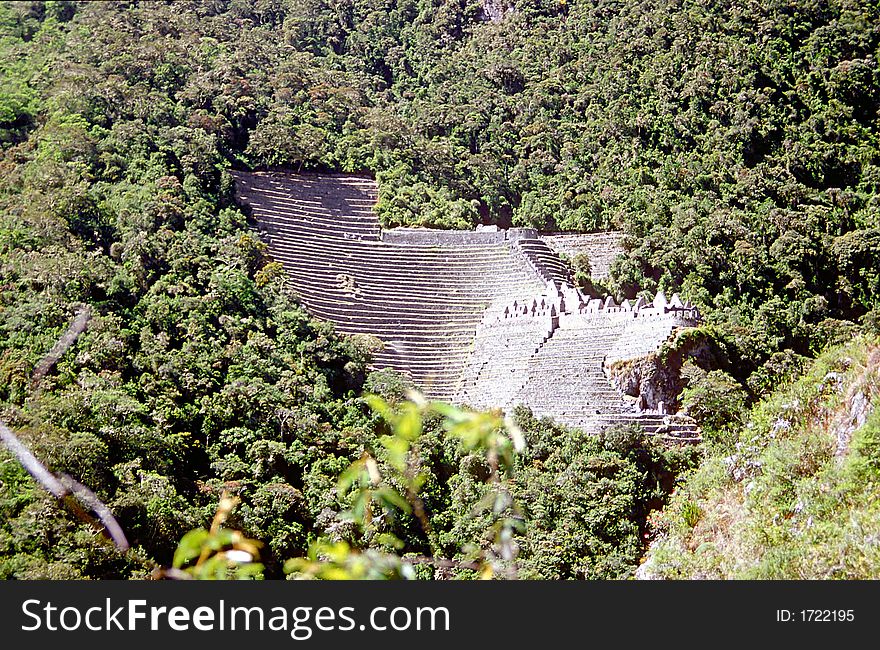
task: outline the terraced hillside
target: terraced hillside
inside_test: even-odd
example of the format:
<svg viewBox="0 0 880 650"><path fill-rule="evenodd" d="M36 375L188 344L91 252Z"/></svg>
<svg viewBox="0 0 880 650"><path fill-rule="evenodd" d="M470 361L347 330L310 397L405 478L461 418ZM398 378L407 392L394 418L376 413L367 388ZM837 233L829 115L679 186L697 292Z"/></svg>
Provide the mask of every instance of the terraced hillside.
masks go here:
<svg viewBox="0 0 880 650"><path fill-rule="evenodd" d="M376 199L376 182L358 177L335 175L284 175L267 173L235 174L238 197L252 209L274 257L281 262L292 280L293 290L312 313L335 323L341 332L376 335L386 346L375 358L375 366L407 373L431 398L451 398L484 310L500 295L513 300L541 290L545 283L508 243L493 233L445 243L413 243L405 236L402 241L382 241L378 221L370 209Z"/></svg>
<svg viewBox="0 0 880 650"><path fill-rule="evenodd" d="M565 424L596 432L614 423L638 422L647 432L688 440L699 434L692 423L661 413L647 412L615 390L605 373L605 361L635 358L654 352L676 327L691 325L698 316L692 306L658 295L652 303L589 299L571 286L571 269L534 230L435 231L405 228L382 231L371 209L378 191L373 181L353 176L303 174L235 173L239 199L250 207L273 256L283 265L301 302L315 315L333 322L341 332L376 336L385 346L375 357L374 366L407 373L429 397L485 408L511 408L519 403Z"/></svg>

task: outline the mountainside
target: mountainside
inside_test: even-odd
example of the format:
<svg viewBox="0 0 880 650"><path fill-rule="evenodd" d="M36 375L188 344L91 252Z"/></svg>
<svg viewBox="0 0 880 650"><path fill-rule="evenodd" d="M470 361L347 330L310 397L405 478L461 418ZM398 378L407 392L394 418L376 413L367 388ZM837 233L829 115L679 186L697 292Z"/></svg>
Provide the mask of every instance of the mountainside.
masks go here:
<svg viewBox="0 0 880 650"><path fill-rule="evenodd" d="M880 329L880 7L856 0L535 0L487 5L459 0L195 0L184 2L60 2L0 2L0 416L46 465L91 487L119 517L135 550L114 552L40 489L4 451L0 465L0 577L129 577L169 565L182 534L207 524L225 490L242 500L228 524L262 542L266 576L280 577L286 559L307 553L316 537L330 533L353 547L472 561L472 551L493 552L493 530L507 535L498 556L510 558L514 539L527 577L626 577L643 554L647 513L663 506L677 472L693 463L696 451L658 448L626 430L598 439L517 413L529 450L499 470L496 448L483 457L447 431L434 411L405 441L424 472L424 499L407 512L377 517L369 534L347 519L358 501L338 485L350 467L372 453L384 472L395 468L383 422L363 398L377 392L401 409L408 382L390 373L368 373L371 341L342 335L311 317L293 300L281 270L235 200L233 170L344 172L375 179L381 225L473 228L477 224L623 233L624 254L603 278L589 278L590 260L576 259L580 281L624 299L651 299L659 290L692 302L707 321L664 347L650 365L674 364L684 406L724 457L749 451L726 449L752 405L805 370L824 348ZM515 469L526 477L512 489L524 510L503 499L491 514L474 515L500 472ZM92 321L55 364L43 360L77 316L87 312ZM805 468L831 466L831 443L814 431ZM794 518L796 473L773 503ZM676 501L700 536L703 509ZM870 487L833 480L870 504ZM710 446L704 473L721 471ZM485 415L458 416L468 423L499 422ZM422 578L449 575L422 565Z"/></svg>
<svg viewBox="0 0 880 650"><path fill-rule="evenodd" d="M846 323L877 323L880 240L877 197L880 169L878 132L880 15L876 6L855 0L747 2L672 0L513 3L500 20L487 21L479 4L420 0L322 2L310 0L268 2L94 3L9 3L2 8L5 90L0 120L1 139L22 153L39 141L42 157L76 164L63 183L78 197L66 210L79 232L106 248L114 240L113 214L124 208L107 201L107 189L127 182L139 187L171 172L187 195L227 200L229 165L374 173L379 182L378 214L385 225L471 226L479 222L580 230L615 227L625 231L627 251L606 284L621 298L660 289L690 298L717 325L731 361L725 368L743 383L754 371L772 375L773 355L786 351L812 357Z"/></svg>
<svg viewBox="0 0 880 650"><path fill-rule="evenodd" d="M802 378L779 390L755 407L746 423L712 453L678 488L664 514L653 521L656 538L638 575L644 578L775 579L872 579L880 572L880 410L880 342L875 338L861 339L825 352Z"/></svg>

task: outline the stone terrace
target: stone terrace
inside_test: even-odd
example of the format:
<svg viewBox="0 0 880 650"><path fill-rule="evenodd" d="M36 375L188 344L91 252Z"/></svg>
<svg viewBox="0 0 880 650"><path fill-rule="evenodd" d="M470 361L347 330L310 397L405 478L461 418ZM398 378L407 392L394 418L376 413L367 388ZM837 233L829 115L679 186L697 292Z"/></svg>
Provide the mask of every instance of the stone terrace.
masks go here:
<svg viewBox="0 0 880 650"><path fill-rule="evenodd" d="M375 366L407 373L433 399L450 399L473 341L475 330L489 304L500 296L513 300L540 291L544 281L518 257L500 233L471 233L445 244L419 233L400 233L382 241L378 221L371 211L377 193L374 181L346 176L255 174L235 174L239 198L251 207L272 255L282 263L299 298L312 314L334 322L340 332L375 335L386 347L375 356Z"/></svg>
<svg viewBox="0 0 880 650"><path fill-rule="evenodd" d="M378 188L373 180L350 175L234 173L239 200L249 206L272 256L282 263L302 304L315 316L332 321L342 333L374 335L385 345L374 359L374 366L407 373L428 397L486 408L509 408L521 403L562 423L595 431L617 422L638 422L648 432L686 440L699 434L693 424L664 414L641 412L611 385L603 370L606 361L642 356L656 350L676 327L691 325L698 316L691 306L658 295L653 304L591 300L571 287L571 271L558 255L560 236L540 237L532 229L445 231L404 228L382 231L373 210Z"/></svg>
<svg viewBox="0 0 880 650"><path fill-rule="evenodd" d="M694 324L699 316L695 309L675 296L669 301L659 292L650 304L642 299L617 305L610 297L603 301L587 298L572 288L551 283L539 296L505 305L496 304L487 312L477 332L471 361L467 366L456 400L484 408L493 406L509 409L519 404L527 405L536 415L551 417L558 422L596 432L612 424L638 423L646 432L680 440L692 440L699 436L696 426L686 418L663 413L640 410L637 399L625 396L611 385L605 369L615 362L633 360L655 352L671 335L674 329Z"/></svg>

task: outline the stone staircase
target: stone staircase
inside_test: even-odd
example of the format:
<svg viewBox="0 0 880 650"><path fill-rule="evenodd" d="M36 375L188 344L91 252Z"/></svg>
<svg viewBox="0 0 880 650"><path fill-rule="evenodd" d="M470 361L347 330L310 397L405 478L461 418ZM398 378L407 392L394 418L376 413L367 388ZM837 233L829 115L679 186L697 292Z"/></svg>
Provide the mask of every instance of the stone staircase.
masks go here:
<svg viewBox="0 0 880 650"><path fill-rule="evenodd" d="M494 306L488 310L475 334L472 352L462 374L459 385L453 398L455 402L469 404L476 408L491 408L506 404L510 396L516 394L522 390L528 377L526 372L529 361L552 335L558 324L558 305L542 298L524 302L515 301L510 305Z"/></svg>
<svg viewBox="0 0 880 650"><path fill-rule="evenodd" d="M545 240L537 238L522 238L515 240L513 244L544 282L570 285L574 285L571 268L546 244Z"/></svg>

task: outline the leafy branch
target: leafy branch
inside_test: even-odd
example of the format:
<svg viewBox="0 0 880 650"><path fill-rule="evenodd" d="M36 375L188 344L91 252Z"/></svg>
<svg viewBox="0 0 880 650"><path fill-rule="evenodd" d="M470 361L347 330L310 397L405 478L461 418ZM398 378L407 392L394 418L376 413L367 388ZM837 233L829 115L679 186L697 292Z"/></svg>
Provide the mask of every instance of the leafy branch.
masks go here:
<svg viewBox="0 0 880 650"><path fill-rule="evenodd" d="M258 562L260 542L246 538L241 532L223 526L240 500L223 491L215 516L209 529L200 528L188 532L181 540L174 554L172 569L161 569L153 575L158 578L214 580L237 579L249 579L262 577L263 565Z"/></svg>
<svg viewBox="0 0 880 650"><path fill-rule="evenodd" d="M344 514L363 529L368 540L393 549L398 552L387 553L371 548L360 550L345 542L321 537L311 544L307 557L290 559L285 566L286 571L299 577L330 579L375 578L409 578L414 576L412 565L424 564L440 568L475 570L482 578L499 574L511 578L517 576L515 563L517 551L513 536L523 529L523 519L507 484L514 467L515 455L526 448L523 434L514 422L496 412L476 412L437 402L429 402L416 392L410 392L408 400L395 407L376 395L365 396L365 401L387 426L389 432L379 437L380 453L365 452L342 473L338 480L337 491L340 498L350 496L350 509ZM424 419L434 413L443 417L442 427L448 437L458 441L464 451L484 453L490 472L486 482L492 487L477 505L474 514L491 513L493 544L487 549L475 549L473 559L456 560L442 557L441 546L420 493L429 475L424 470L419 443L424 430ZM392 533L381 529L379 523L399 512L414 515L429 543L432 556L399 556L406 545Z"/></svg>

